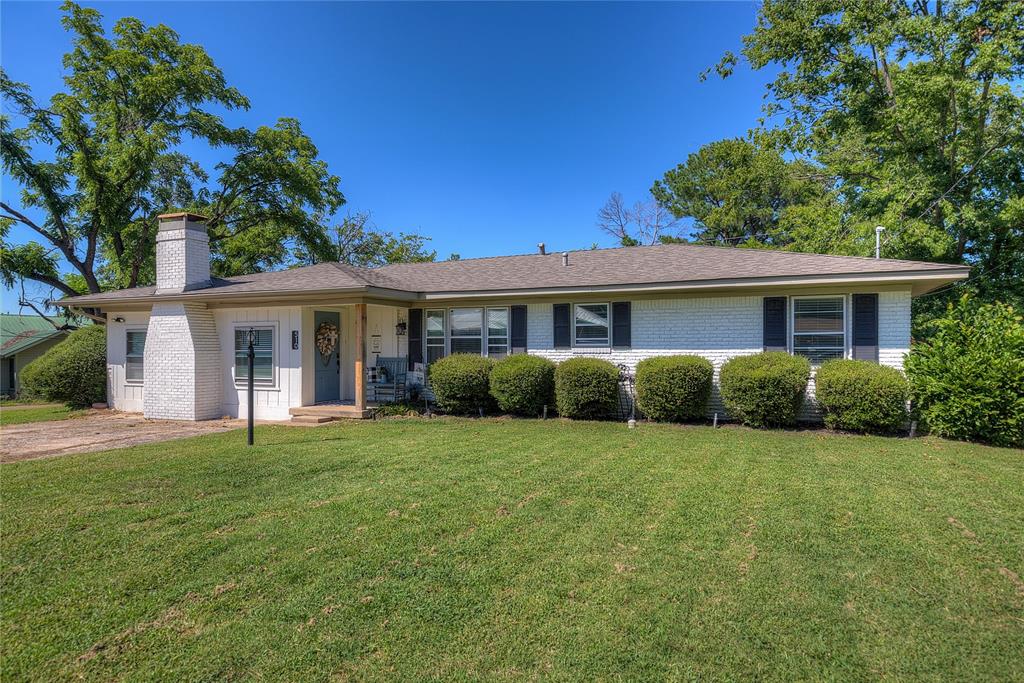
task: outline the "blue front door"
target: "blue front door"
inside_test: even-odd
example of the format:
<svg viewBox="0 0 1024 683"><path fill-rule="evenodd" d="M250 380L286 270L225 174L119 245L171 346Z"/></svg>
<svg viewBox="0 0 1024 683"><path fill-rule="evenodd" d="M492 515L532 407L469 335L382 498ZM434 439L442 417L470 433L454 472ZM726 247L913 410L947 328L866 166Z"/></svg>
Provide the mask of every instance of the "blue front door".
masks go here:
<svg viewBox="0 0 1024 683"><path fill-rule="evenodd" d="M319 403L340 400L340 313L316 311L314 315L314 325L313 334L315 373L315 402Z"/></svg>

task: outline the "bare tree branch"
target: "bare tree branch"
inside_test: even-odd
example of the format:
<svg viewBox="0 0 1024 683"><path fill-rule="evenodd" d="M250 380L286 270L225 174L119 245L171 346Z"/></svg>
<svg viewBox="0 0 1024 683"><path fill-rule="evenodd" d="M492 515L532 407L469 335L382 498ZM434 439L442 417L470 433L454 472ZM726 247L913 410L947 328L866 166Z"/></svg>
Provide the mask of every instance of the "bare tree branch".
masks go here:
<svg viewBox="0 0 1024 683"><path fill-rule="evenodd" d="M621 193L613 192L603 207L599 210L597 224L600 229L621 242L629 238L629 228L631 221L628 210L625 206Z"/></svg>
<svg viewBox="0 0 1024 683"><path fill-rule="evenodd" d="M668 209L652 198L645 200L638 200L631 209L626 207L621 193L613 192L606 203L598 212L597 225L601 230L613 237L624 246L657 244L669 231L675 230L680 222Z"/></svg>
<svg viewBox="0 0 1024 683"><path fill-rule="evenodd" d="M30 300L26 296L24 286L24 281L22 278L20 285L19 307L30 307L37 315L45 320L57 330L62 330L63 326L58 324L57 322L44 313Z"/></svg>

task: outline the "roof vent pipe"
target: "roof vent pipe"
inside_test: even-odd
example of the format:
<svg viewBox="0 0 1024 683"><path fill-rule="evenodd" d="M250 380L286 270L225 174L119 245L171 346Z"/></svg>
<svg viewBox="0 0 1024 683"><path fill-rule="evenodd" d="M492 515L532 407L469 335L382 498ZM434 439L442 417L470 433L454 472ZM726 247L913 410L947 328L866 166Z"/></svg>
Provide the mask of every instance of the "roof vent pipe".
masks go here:
<svg viewBox="0 0 1024 683"><path fill-rule="evenodd" d="M563 252L561 256L562 256L562 263L563 267L567 267L569 264L569 256L568 252Z"/></svg>
<svg viewBox="0 0 1024 683"><path fill-rule="evenodd" d="M545 255L546 253L545 244L546 243L542 242L537 244L539 252L540 255Z"/></svg>

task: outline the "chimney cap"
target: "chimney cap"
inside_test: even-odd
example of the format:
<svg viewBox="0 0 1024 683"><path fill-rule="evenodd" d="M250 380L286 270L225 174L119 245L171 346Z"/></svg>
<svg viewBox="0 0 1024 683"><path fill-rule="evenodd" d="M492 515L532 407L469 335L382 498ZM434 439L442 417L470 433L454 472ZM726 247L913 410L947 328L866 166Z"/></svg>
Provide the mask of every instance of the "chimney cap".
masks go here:
<svg viewBox="0 0 1024 683"><path fill-rule="evenodd" d="M158 215L158 220L174 220L182 218L192 221L197 221L206 222L208 218L199 214L188 212L175 212L173 213L169 213Z"/></svg>
<svg viewBox="0 0 1024 683"><path fill-rule="evenodd" d="M542 256L546 254L546 247L544 242L541 242L537 244L539 252Z"/></svg>

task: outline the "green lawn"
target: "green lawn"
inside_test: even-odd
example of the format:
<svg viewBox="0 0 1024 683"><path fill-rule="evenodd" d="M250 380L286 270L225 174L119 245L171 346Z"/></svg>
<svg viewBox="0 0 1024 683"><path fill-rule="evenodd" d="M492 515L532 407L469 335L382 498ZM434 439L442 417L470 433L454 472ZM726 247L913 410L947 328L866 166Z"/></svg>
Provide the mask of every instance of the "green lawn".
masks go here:
<svg viewBox="0 0 1024 683"><path fill-rule="evenodd" d="M909 440L711 428L540 421L438 419L339 424L317 429L259 427L256 449L246 450L242 431L114 451L2 466L2 669L6 680L255 678L259 680L605 678L816 679L1021 680L1024 668L1024 452L925 439Z"/></svg>
<svg viewBox="0 0 1024 683"><path fill-rule="evenodd" d="M26 406L7 408L0 407L0 425L12 425L36 422L67 419L81 415L85 411L71 409L65 406L55 405L46 405L38 407L30 407Z"/></svg>

